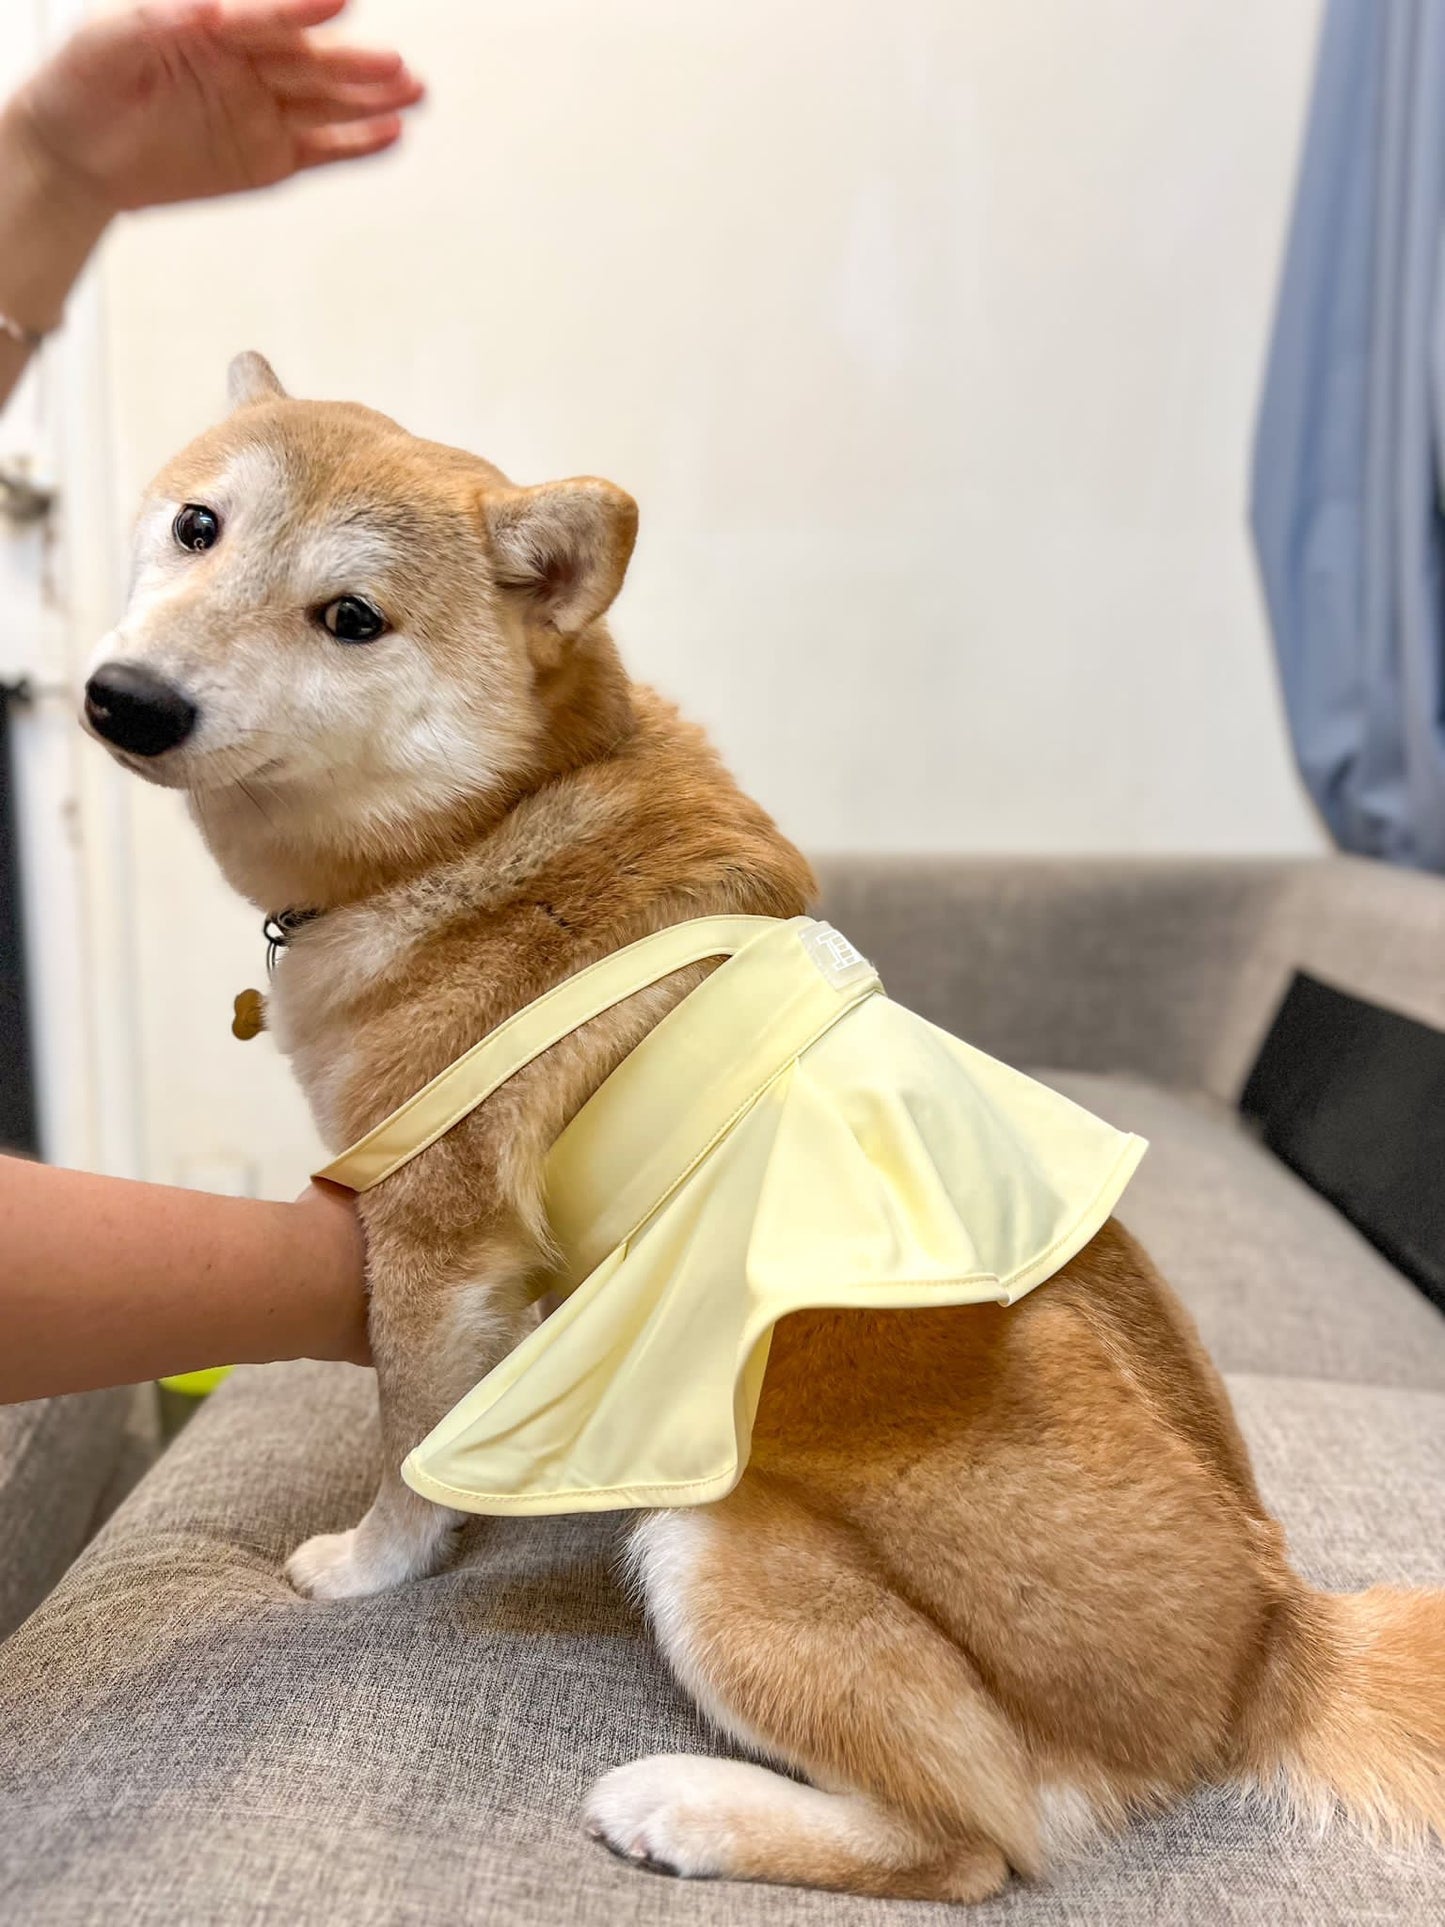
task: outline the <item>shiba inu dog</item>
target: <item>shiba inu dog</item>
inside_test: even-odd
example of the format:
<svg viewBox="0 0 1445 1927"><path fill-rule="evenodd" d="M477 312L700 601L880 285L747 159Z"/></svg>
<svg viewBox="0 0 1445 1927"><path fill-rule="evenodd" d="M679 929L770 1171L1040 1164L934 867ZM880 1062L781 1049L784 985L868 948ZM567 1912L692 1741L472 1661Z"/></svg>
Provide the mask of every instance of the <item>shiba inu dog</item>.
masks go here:
<svg viewBox="0 0 1445 1927"><path fill-rule="evenodd" d="M641 1518L631 1552L657 1638L686 1690L751 1759L658 1758L616 1767L594 1787L587 1824L620 1853L673 1871L969 1902L1041 1869L1074 1840L1207 1782L1240 1781L1407 1835L1445 1826L1445 1595L1380 1588L1349 1598L1316 1593L1291 1570L1218 1378L1182 1309L1128 1234L1113 1220L1061 1272L1013 1308L797 1314L777 1327L746 1474L724 1501ZM713 913L801 914L814 888L806 862L730 778L698 730L625 675L604 620L629 563L637 511L621 490L593 478L518 488L480 458L420 440L363 406L291 400L258 355L232 365L232 413L162 470L140 510L130 606L98 651L86 695L88 726L130 770L184 792L199 830L231 884L264 912L294 911L267 1018L333 1148L353 1141L512 1012L592 961L669 924ZM559 1132L634 1046L707 972L697 964L574 1031L363 1201L386 1468L374 1505L355 1528L302 1544L287 1567L296 1588L321 1600L368 1594L436 1570L460 1516L418 1498L396 1471L407 1452L528 1330L549 1244L541 1165Z"/></svg>

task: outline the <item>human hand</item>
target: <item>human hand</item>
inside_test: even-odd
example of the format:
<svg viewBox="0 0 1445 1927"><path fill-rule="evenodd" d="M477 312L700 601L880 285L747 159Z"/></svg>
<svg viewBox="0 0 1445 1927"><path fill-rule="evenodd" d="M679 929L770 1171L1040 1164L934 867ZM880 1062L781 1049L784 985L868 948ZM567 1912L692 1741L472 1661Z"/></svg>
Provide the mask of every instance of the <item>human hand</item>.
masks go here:
<svg viewBox="0 0 1445 1927"><path fill-rule="evenodd" d="M103 219L121 210L214 196L275 184L304 169L381 152L400 137L402 111L419 101L423 91L397 53L320 42L309 30L340 15L347 0L172 0L95 20L80 29L22 88L5 111L18 141L53 193L83 204Z"/></svg>
<svg viewBox="0 0 1445 1927"><path fill-rule="evenodd" d="M367 1328L367 1297L365 1289L365 1245L353 1195L341 1187L314 1179L290 1206L295 1222L294 1245L309 1280L311 1334L306 1355L366 1365L372 1363Z"/></svg>

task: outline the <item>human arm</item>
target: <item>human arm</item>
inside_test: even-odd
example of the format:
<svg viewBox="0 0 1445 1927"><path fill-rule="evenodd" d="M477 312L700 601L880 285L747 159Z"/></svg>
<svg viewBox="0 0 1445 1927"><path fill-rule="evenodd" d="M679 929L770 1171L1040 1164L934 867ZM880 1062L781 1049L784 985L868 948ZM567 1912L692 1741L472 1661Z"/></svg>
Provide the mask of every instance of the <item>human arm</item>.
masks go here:
<svg viewBox="0 0 1445 1927"><path fill-rule="evenodd" d="M336 1187L313 1185L294 1204L270 1203L134 1182L0 1158L0 1403L140 1381L206 1366L305 1357L367 1361L363 1239L351 1198Z"/></svg>
<svg viewBox="0 0 1445 1927"><path fill-rule="evenodd" d="M347 0L253 0L223 6L216 0L173 0L86 23L0 110L0 311L36 335L57 324L66 296L111 217L124 210L274 185L301 170L380 152L399 138L402 114L423 92L395 51L362 49L318 41L310 30L342 13ZM30 352L29 344L0 331L0 404L14 386Z"/></svg>

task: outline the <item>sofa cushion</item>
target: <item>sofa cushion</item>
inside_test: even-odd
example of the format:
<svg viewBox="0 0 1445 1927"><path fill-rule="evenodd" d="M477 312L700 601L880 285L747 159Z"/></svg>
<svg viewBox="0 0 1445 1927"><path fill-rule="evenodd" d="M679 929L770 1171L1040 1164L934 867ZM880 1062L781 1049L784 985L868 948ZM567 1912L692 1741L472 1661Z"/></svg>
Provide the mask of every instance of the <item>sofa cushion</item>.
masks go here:
<svg viewBox="0 0 1445 1927"><path fill-rule="evenodd" d="M93 1528L110 1512L156 1454L158 1435L153 1387L135 1387L0 1406L0 1639L23 1620L75 1557Z"/></svg>
<svg viewBox="0 0 1445 1927"><path fill-rule="evenodd" d="M1445 1318L1327 1203L1260 1144L1230 1106L1124 1078L1089 1073L1044 1071L1043 1079L1116 1125L1149 1137L1152 1146L1119 1206L1118 1217L1138 1236L1194 1316L1207 1346L1222 1369L1445 1390Z"/></svg>
<svg viewBox="0 0 1445 1927"><path fill-rule="evenodd" d="M623 1521L605 1517L474 1522L449 1573L376 1598L325 1606L297 1599L280 1574L285 1552L307 1533L350 1524L370 1497L376 1458L373 1380L350 1367L298 1366L242 1370L210 1401L29 1622L0 1652L0 1917L63 1927L163 1927L201 1918L220 1927L495 1923L495 1927L612 1927L613 1922L925 1927L959 1919L955 1910L766 1888L653 1879L620 1865L582 1836L577 1807L593 1775L643 1751L705 1749L715 1743L663 1670L615 1573ZM1381 1853L1345 1830L1322 1841L1267 1819L1214 1792L1061 1871L1047 1888L1016 1888L969 1918L1078 1927L1265 1921L1315 1927L1367 1917L1423 1924L1445 1911L1445 1867L1439 1857ZM1445 1398L1436 1393L1242 1376L1234 1388L1266 1490L1291 1529L1299 1562L1319 1582L1355 1586L1375 1577L1445 1581Z"/></svg>

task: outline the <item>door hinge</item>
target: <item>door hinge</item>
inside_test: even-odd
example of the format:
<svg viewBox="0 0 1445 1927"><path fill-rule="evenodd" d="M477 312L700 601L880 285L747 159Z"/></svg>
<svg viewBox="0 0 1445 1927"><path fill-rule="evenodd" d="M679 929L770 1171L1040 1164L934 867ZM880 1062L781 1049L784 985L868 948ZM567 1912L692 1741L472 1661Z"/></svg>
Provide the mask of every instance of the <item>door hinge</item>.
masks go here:
<svg viewBox="0 0 1445 1927"><path fill-rule="evenodd" d="M34 479L24 457L0 463L0 519L20 528L30 527L47 519L54 508L57 498L57 490Z"/></svg>

